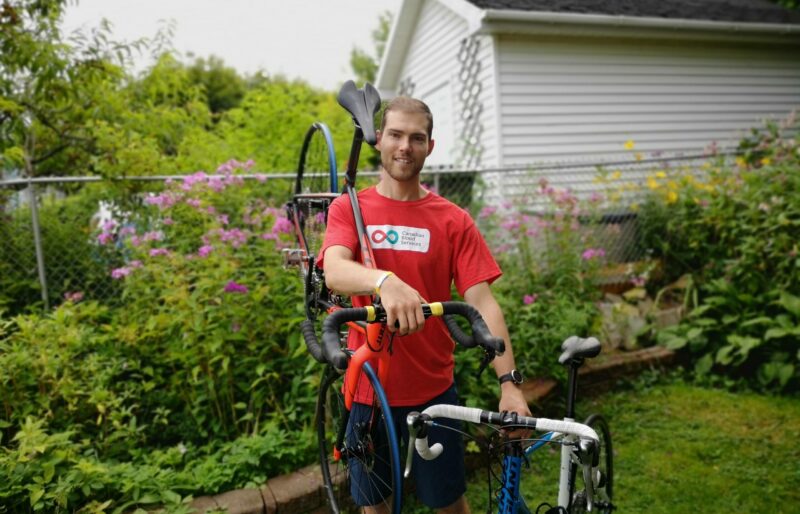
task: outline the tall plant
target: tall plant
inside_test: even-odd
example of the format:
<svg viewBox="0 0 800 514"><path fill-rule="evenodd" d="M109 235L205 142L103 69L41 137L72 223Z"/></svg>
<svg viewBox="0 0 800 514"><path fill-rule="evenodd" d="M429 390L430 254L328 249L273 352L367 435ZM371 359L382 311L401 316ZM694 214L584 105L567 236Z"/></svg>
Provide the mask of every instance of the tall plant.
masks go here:
<svg viewBox="0 0 800 514"><path fill-rule="evenodd" d="M684 323L659 334L659 340L673 348L685 348L695 357L695 371L702 376L715 371L766 389L795 390L800 384L800 261L798 257L800 233L800 157L794 118L781 124L769 123L764 130L756 130L740 144L740 154L733 163L709 162L702 173L683 173L675 169L652 179L652 194L639 213L648 243L664 261L665 268L675 274L690 273L696 286L694 308Z"/></svg>

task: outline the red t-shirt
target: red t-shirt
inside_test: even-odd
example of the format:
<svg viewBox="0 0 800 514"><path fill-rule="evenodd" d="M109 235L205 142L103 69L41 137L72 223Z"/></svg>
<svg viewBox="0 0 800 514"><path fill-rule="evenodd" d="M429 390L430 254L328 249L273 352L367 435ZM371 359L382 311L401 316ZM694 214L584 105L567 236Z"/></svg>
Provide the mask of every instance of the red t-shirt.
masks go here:
<svg viewBox="0 0 800 514"><path fill-rule="evenodd" d="M484 281L491 283L501 275L501 271L469 214L458 206L431 192L418 201L399 201L381 196L373 186L358 193L359 204L372 247L377 268L392 271L430 302L449 300L453 281L460 295L473 286ZM437 318L429 318L422 331L394 339L388 383L382 383L391 406L410 406L422 404L445 391L453 382L454 344L443 322ZM347 195L342 195L330 205L326 234L321 255L330 246L345 246L353 252L356 260L360 261L360 253L352 209ZM363 335L351 330L348 345L353 350L365 343ZM367 387L356 394L356 402L370 402ZM324 267L324 258L319 264Z"/></svg>

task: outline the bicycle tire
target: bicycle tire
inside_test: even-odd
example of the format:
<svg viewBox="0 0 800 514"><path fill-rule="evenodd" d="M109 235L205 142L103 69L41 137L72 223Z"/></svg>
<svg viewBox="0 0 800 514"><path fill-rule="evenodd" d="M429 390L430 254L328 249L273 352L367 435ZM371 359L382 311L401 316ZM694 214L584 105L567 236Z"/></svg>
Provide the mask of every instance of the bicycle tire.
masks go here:
<svg viewBox="0 0 800 514"><path fill-rule="evenodd" d="M591 414L583 424L590 426L598 433L600 440L600 447L598 467L600 473L599 484L595 491L594 508L593 512L604 514L611 513L615 508L612 502L613 496L613 448L609 424L601 414ZM585 483L583 487L571 494L572 501L569 510L570 514L582 513L587 512L587 500L585 488ZM573 464L570 471L572 479L571 481L574 488L577 471L577 465Z"/></svg>
<svg viewBox="0 0 800 514"><path fill-rule="evenodd" d="M301 150L295 184L294 194L331 192L335 193L339 190L338 183L336 158L332 135L326 124L319 122L315 122L309 128L305 134Z"/></svg>
<svg viewBox="0 0 800 514"><path fill-rule="evenodd" d="M327 211L330 204L338 195L338 184L336 160L332 137L328 128L324 123L316 122L310 126L304 137L296 175L292 199L288 207L289 216L295 228L298 249L293 250L292 263L299 266L304 285L306 311L308 319L314 320L324 308L320 306L318 300L327 298L322 270L315 266L323 243L327 219Z"/></svg>
<svg viewBox="0 0 800 514"><path fill-rule="evenodd" d="M401 465L397 435L383 390L369 364L365 364L362 376L369 381L376 392L371 414L367 423L362 423L345 435L349 414L346 410L342 390L342 376L331 367L327 367L324 373L317 404L316 421L320 463L325 490L330 511L337 514L356 510L351 491L359 486L350 481L350 467L356 464L372 471L376 465L390 469L391 483L379 481L373 473L365 474L366 486L390 491L378 498L378 504L384 503L392 514L400 512L402 497ZM375 447L388 447L388 461L376 454ZM338 450L340 458L334 458L334 447Z"/></svg>

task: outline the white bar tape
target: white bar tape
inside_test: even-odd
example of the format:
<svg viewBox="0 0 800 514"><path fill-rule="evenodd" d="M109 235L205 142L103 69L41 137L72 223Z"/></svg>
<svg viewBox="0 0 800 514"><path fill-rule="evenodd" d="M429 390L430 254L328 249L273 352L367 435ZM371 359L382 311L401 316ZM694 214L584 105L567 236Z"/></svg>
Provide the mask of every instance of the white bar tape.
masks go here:
<svg viewBox="0 0 800 514"><path fill-rule="evenodd" d="M554 431L577 436L581 438L591 439L599 443L599 438L596 432L590 427L581 423L559 420L554 420L543 418L537 418L536 427L537 430L546 431Z"/></svg>
<svg viewBox="0 0 800 514"><path fill-rule="evenodd" d="M479 423L482 410L480 409L444 404L437 404L425 409L422 413L433 418L441 417L465 421L475 423ZM437 443L432 446L428 446L428 437L415 439L415 449L424 460L432 460L438 457L442 453L443 449L441 444Z"/></svg>

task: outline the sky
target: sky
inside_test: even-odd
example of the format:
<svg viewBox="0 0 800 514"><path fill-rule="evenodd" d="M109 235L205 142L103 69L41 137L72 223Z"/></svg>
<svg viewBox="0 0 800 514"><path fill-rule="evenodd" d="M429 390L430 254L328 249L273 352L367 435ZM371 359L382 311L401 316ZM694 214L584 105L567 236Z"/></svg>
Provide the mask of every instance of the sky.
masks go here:
<svg viewBox="0 0 800 514"><path fill-rule="evenodd" d="M353 78L349 62L351 48L358 47L373 54L372 31L377 28L380 12L389 11L396 15L402 0L104 0L74 0L68 3L63 28L66 33L79 28L85 31L98 26L103 18L111 22L113 40L130 41L144 37L152 38L160 28L172 23L174 28L172 46L187 60L189 51L198 57L216 56L244 75L262 70L271 75L282 74L289 78L300 78L317 87L335 91L343 81ZM136 69L140 70L153 61L146 53L137 60Z"/></svg>

